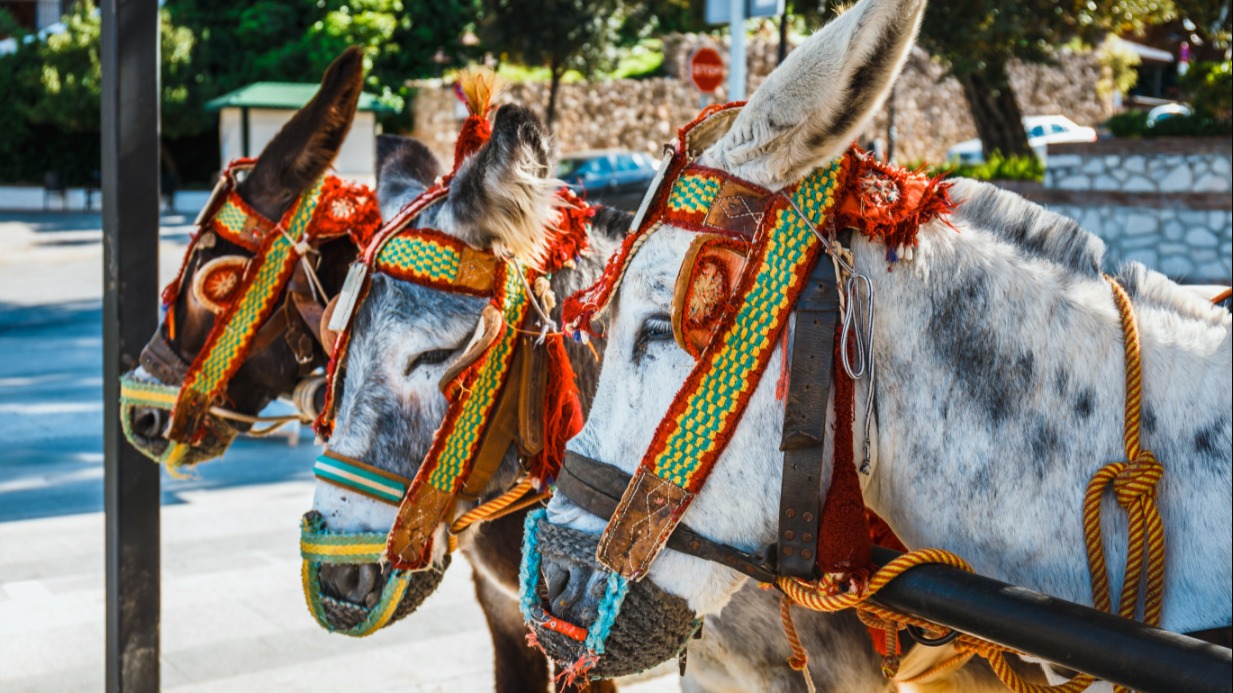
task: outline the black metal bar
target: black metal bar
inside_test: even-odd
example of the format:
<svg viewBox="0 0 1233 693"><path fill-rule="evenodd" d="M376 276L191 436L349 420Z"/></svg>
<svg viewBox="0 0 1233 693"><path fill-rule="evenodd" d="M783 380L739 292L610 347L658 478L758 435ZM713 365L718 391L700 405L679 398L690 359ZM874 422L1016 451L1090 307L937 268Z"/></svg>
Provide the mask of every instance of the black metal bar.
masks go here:
<svg viewBox="0 0 1233 693"><path fill-rule="evenodd" d="M1233 655L1229 649L1120 618L1107 613L943 565L932 564L912 568L883 587L873 600L886 607L933 622L1146 693L1233 691ZM882 565L891 561L898 553L875 546L875 561Z"/></svg>
<svg viewBox="0 0 1233 693"><path fill-rule="evenodd" d="M120 430L118 375L136 366L140 350L157 327L159 192L159 34L158 0L104 0L100 5L102 28L100 51L102 74L102 166L104 294L103 308L106 571L106 690L115 693L151 692L159 690L159 610L160 606L159 497L159 468L128 445Z"/></svg>

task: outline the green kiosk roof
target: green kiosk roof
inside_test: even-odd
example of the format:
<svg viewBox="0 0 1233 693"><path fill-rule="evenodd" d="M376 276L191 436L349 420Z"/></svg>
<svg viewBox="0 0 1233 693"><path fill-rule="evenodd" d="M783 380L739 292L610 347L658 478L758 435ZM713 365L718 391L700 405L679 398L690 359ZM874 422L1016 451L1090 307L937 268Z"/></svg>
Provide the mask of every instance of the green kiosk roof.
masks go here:
<svg viewBox="0 0 1233 693"><path fill-rule="evenodd" d="M319 89L319 85L310 83L266 82L258 82L246 86L210 101L206 105L207 110L215 111L227 107L249 108L298 109L307 104ZM361 93L358 104L358 111L395 112L394 108L379 102L375 95L368 93Z"/></svg>

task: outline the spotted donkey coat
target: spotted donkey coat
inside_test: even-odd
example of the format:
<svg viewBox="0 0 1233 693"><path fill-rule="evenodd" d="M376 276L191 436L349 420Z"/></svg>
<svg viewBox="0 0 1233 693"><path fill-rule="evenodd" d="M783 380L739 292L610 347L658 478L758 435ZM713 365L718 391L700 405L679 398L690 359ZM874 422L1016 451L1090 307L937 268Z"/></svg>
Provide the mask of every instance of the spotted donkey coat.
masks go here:
<svg viewBox="0 0 1233 693"><path fill-rule="evenodd" d="M889 265L886 248L857 234L852 243L856 269L872 279L874 358L877 368L870 472L861 479L865 499L911 547L941 547L963 555L978 572L1080 603L1092 603L1080 511L1086 482L1098 467L1123 458L1124 365L1121 321L1102 271L1103 243L1073 222L987 184L958 180L952 192L959 208L949 219L922 226L911 257ZM1157 490L1167 541L1163 628L1185 632L1229 626L1233 611L1229 589L1233 516L1231 463L1230 316L1157 273L1133 263L1116 271L1133 302L1143 342L1143 445L1159 457L1166 470ZM775 191L799 180L810 169L839 155L888 92L916 32L924 0L862 0L801 46L761 86L724 136L699 161ZM608 343L595 408L571 449L633 473L693 361L665 331L674 280L694 234L666 227L649 238L632 260L608 318ZM784 362L782 349L774 355L722 457L684 517L685 523L714 540L753 550L775 542L782 469L778 448L784 408L773 392ZM728 568L668 550L656 559L647 578L703 614L725 615L746 581ZM594 610L593 589L604 574L571 575L548 594L556 614L564 618ZM1105 494L1105 546L1113 568L1110 590L1119 592L1127 538L1126 519L1111 494ZM558 496L548 505L551 522L598 534L605 524ZM857 382L856 421L862 421L869 379ZM776 637L769 627L748 632L748 639ZM831 444L828 438L823 483L829 483Z"/></svg>

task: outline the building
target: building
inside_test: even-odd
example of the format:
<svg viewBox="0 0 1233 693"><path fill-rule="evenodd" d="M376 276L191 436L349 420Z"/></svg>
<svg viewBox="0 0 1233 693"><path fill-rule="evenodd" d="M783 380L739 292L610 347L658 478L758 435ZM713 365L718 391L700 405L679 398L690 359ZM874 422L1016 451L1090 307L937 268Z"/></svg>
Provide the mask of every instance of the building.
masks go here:
<svg viewBox="0 0 1233 693"><path fill-rule="evenodd" d="M319 85L302 83L260 82L252 84L210 101L206 108L219 112L220 168L232 159L259 154L286 122L315 95ZM380 103L375 95L364 93L360 97L356 116L334 164L336 174L343 178L374 185L376 172L376 138L380 127L376 120L377 112L394 112L392 108Z"/></svg>

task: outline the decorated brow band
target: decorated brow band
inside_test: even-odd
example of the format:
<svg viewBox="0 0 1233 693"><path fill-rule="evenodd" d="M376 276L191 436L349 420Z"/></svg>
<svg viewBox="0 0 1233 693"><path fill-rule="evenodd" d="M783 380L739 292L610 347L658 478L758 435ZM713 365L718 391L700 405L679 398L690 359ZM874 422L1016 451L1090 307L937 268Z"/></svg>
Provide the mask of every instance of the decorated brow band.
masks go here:
<svg viewBox="0 0 1233 693"><path fill-rule="evenodd" d="M632 230L616 253L609 258L604 271L594 284L568 297L563 304L562 317L566 331L581 337L582 333L592 333L591 320L606 310L637 250L664 223L670 222L688 228L746 235L758 226L761 210L735 206L712 215L713 205L723 191L740 192L753 204L769 195L768 191L738 180L721 171L691 164L731 121L743 106L743 101L706 108L691 122L679 130L676 141L666 147L664 159L633 221Z"/></svg>

